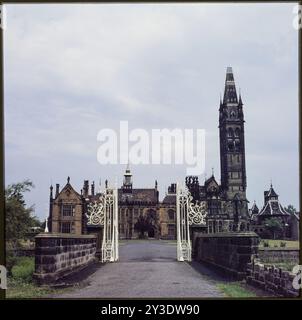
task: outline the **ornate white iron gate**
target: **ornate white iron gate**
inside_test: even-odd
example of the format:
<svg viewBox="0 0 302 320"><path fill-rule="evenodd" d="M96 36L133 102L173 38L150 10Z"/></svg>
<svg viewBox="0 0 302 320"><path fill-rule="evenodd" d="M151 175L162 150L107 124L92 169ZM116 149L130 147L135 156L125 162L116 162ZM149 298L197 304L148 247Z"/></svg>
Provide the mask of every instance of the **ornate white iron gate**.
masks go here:
<svg viewBox="0 0 302 320"><path fill-rule="evenodd" d="M190 193L186 186L181 188L177 183L176 193L177 229L177 261L192 261L192 250L190 236L190 227L192 224L197 225L205 225L206 223L205 218L207 214L206 209L206 202L202 202L194 205L192 202L193 198Z"/></svg>
<svg viewBox="0 0 302 320"><path fill-rule="evenodd" d="M113 262L118 260L118 196L116 188L106 188L104 193L100 197L99 202L95 202L88 205L88 209L86 215L88 219L88 225L99 226L103 226L103 230L102 253L101 262Z"/></svg>

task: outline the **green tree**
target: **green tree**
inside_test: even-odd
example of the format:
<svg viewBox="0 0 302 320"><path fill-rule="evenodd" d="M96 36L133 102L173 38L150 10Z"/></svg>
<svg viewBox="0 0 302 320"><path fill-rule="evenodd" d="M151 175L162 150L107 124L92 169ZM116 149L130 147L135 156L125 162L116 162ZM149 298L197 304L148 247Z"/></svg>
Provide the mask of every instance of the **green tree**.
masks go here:
<svg viewBox="0 0 302 320"><path fill-rule="evenodd" d="M278 218L274 217L266 219L264 224L265 224L266 229L270 231L272 234L273 235L273 239L277 239L276 238L277 233L283 230L283 226L281 222Z"/></svg>
<svg viewBox="0 0 302 320"><path fill-rule="evenodd" d="M285 210L291 214L293 214L297 213L297 211L293 205L290 204L286 207L284 207Z"/></svg>
<svg viewBox="0 0 302 320"><path fill-rule="evenodd" d="M24 193L30 191L34 186L31 180L26 180L19 183L9 185L5 190L5 199L6 221L6 241L11 244L13 248L17 248L21 240L26 239L31 227L39 226L40 222L36 217L32 216L33 207L27 208L24 197Z"/></svg>

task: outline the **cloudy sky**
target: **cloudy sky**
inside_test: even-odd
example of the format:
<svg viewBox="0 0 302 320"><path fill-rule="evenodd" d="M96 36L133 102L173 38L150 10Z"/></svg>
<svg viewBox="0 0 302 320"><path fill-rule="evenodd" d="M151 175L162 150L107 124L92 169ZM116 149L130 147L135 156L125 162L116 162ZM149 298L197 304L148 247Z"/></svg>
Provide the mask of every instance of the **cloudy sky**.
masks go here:
<svg viewBox="0 0 302 320"><path fill-rule="evenodd" d="M48 213L49 185L57 183L64 187L67 176L71 176L71 183L79 192L85 178L95 182L118 179L120 185L125 165L101 166L97 161L97 132L103 128L118 129L120 120L128 120L130 129L143 128L149 131L154 128L200 128L206 130L206 175L210 175L213 166L218 182L220 178L218 120L219 96L223 91L226 67L232 65L237 87L241 89L245 115L247 182L247 196L251 203L255 200L260 207L263 203L263 191L268 188L271 179L283 205L292 204L298 209L298 33L293 27L293 4L170 4L42 5L6 5L6 27L4 35L5 119L5 166L6 185L29 178L34 181L35 188L27 197L28 205L35 204L35 214L44 219ZM162 197L171 182L182 181L186 173L186 165L132 165L134 187L153 187L157 178ZM198 179L204 182L204 173Z"/></svg>

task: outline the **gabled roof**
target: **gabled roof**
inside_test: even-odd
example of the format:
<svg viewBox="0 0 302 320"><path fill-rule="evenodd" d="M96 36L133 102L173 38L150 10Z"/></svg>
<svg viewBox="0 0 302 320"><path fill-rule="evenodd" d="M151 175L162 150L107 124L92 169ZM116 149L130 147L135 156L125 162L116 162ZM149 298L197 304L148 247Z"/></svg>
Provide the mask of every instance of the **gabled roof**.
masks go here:
<svg viewBox="0 0 302 320"><path fill-rule="evenodd" d="M267 197L269 198L273 197L277 197L278 199L278 195L274 190L272 184L271 185L271 186L268 192L267 193Z"/></svg>
<svg viewBox="0 0 302 320"><path fill-rule="evenodd" d="M251 215L252 217L259 214L259 210L258 205L257 207L255 200L251 209L250 208Z"/></svg>
<svg viewBox="0 0 302 320"><path fill-rule="evenodd" d="M219 191L219 186L213 174L212 176L205 181L205 188L207 192L213 192L212 188L213 190L213 188L217 189L214 191L217 192Z"/></svg>
<svg viewBox="0 0 302 320"><path fill-rule="evenodd" d="M279 201L280 200L268 200L265 204L261 211L260 211L258 215L261 216L273 216L282 215L282 216L286 215L290 215L282 206Z"/></svg>
<svg viewBox="0 0 302 320"><path fill-rule="evenodd" d="M79 200L82 199L82 196L76 191L75 190L70 183L69 179L69 177L65 186L64 186L62 190L61 190L56 198L56 199L60 197L63 193L68 193L69 191L70 195L72 192Z"/></svg>
<svg viewBox="0 0 302 320"><path fill-rule="evenodd" d="M294 213L293 216L298 220L300 220L300 216L298 212L296 213Z"/></svg>
<svg viewBox="0 0 302 320"><path fill-rule="evenodd" d="M212 176L205 181L205 186L206 186L212 182L218 186L218 184L213 174Z"/></svg>

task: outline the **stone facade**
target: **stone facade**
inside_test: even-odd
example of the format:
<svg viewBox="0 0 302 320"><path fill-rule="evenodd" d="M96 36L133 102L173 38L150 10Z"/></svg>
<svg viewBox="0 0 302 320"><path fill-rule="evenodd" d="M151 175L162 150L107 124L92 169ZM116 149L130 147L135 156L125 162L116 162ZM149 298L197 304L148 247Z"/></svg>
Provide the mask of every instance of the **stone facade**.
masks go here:
<svg viewBox="0 0 302 320"><path fill-rule="evenodd" d="M168 191L163 200L161 203L159 214L160 220L162 239L176 239L176 184L170 184L172 185L168 187Z"/></svg>
<svg viewBox="0 0 302 320"><path fill-rule="evenodd" d="M206 234L198 233L194 234L193 247L195 260L203 262L223 273L223 275L240 280L245 278L246 274L246 267L248 263L252 262L254 258L256 258L258 253L259 237L254 232L238 232L234 233Z"/></svg>
<svg viewBox="0 0 302 320"><path fill-rule="evenodd" d="M257 287L274 295L281 297L299 297L299 290L295 290L292 285L295 275L290 272L274 266L267 266L257 261L247 264L247 276L246 278L247 284Z"/></svg>
<svg viewBox="0 0 302 320"><path fill-rule="evenodd" d="M51 234L46 233L44 234L39 234L35 239L35 269L34 278L40 283L54 282L61 278L85 267L95 261L96 245L96 237L92 235L80 235L58 234L53 233Z"/></svg>
<svg viewBox="0 0 302 320"><path fill-rule="evenodd" d="M67 183L61 191L59 189L59 184L56 185L55 197L53 197L53 189L51 185L50 192L50 213L48 221L48 227L50 232L61 233L69 233L78 235L82 235L83 217L83 197L74 190L70 183L70 180L68 176Z"/></svg>
<svg viewBox="0 0 302 320"><path fill-rule="evenodd" d="M149 238L176 239L176 185L172 184L168 189L168 192L162 202L159 201L159 197L156 181L154 188L132 188L132 175L129 168L127 168L123 185L118 190L118 203L119 235L120 239L136 239L138 236L138 232L134 227L140 215L145 216L152 217L153 221L152 227L147 235ZM69 176L66 184L61 191L58 183L56 186L56 192L53 196L53 186L50 187L50 211L48 221L48 226L49 232L81 235L82 234L95 234L98 239L98 243L101 241L102 231L100 227L92 226L87 226L87 218L85 214L89 203L98 202L101 194L95 192L95 187L93 182L89 187L89 181L85 179L83 187L79 194L72 188Z"/></svg>

